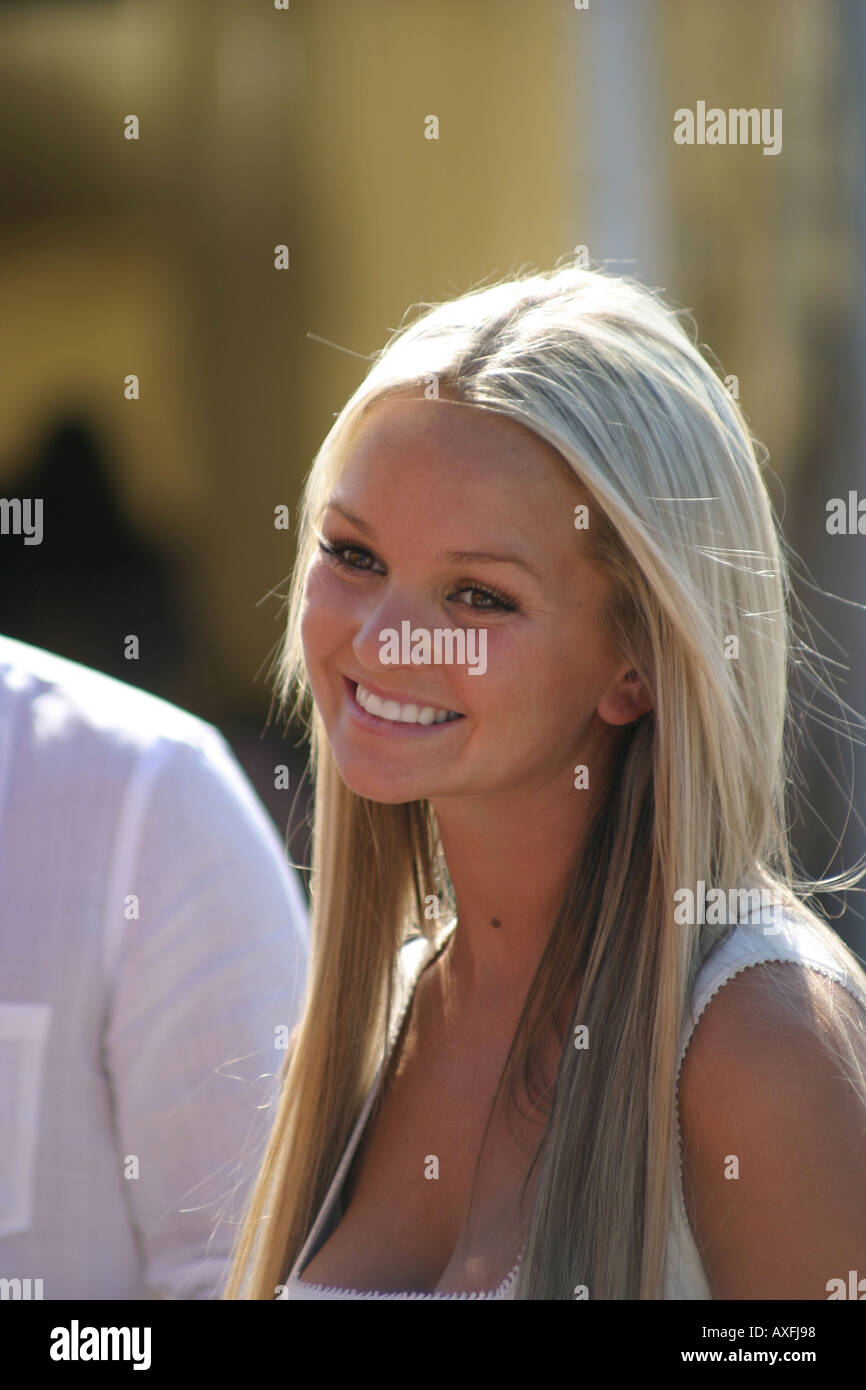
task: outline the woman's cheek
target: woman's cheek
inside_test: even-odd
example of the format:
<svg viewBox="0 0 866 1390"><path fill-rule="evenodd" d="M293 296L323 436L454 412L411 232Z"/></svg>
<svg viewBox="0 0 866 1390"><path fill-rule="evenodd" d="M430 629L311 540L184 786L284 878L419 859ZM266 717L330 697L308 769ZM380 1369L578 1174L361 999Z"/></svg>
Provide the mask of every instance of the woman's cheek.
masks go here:
<svg viewBox="0 0 866 1390"><path fill-rule="evenodd" d="M308 667L316 662L316 658L326 645L330 608L326 601L319 578L312 571L308 573L300 615L300 635Z"/></svg>
<svg viewBox="0 0 866 1390"><path fill-rule="evenodd" d="M514 661L514 644L502 630L490 626L484 629L479 625L469 637L471 629L467 628L467 663L452 667L451 684L461 708L471 712L502 707L515 700L519 677Z"/></svg>
<svg viewBox="0 0 866 1390"><path fill-rule="evenodd" d="M325 697L325 687L335 682L337 668L351 660L352 643L358 629L359 619L355 611L357 599L340 577L317 566L308 573L300 619L300 636L306 665L316 698Z"/></svg>
<svg viewBox="0 0 866 1390"><path fill-rule="evenodd" d="M345 615L346 609L345 596L338 577L328 570L324 568L321 561L314 560L307 572L301 612L302 631L305 626L320 628L330 623L339 622L341 614Z"/></svg>

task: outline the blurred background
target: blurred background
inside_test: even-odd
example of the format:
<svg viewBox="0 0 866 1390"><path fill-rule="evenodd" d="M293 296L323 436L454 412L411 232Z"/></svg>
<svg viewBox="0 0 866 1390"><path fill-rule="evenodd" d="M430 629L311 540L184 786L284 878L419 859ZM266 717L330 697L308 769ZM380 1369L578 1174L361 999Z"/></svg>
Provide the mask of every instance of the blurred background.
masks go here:
<svg viewBox="0 0 866 1390"><path fill-rule="evenodd" d="M569 254L639 278L694 314L701 337L769 452L768 486L799 564L798 593L842 701L866 712L866 537L826 533L827 499L866 494L866 0L587 0L308 0L88 0L0 2L0 494L45 499L42 544L0 536L0 631L142 686L216 723L229 738L300 865L306 863L304 755L298 732L268 724L270 663L279 642L301 482L331 422L411 303L441 300L517 270L549 268ZM838 734L839 709L822 702L800 740L792 816L796 848L807 872L837 871L864 853L865 755ZM782 148L676 144L674 111L705 105L783 110ZM866 956L863 900L852 894L836 928ZM140 635L139 660L124 658L126 634ZM276 785L275 766L290 766L289 789ZM274 525L278 508L289 508L290 527Z"/></svg>

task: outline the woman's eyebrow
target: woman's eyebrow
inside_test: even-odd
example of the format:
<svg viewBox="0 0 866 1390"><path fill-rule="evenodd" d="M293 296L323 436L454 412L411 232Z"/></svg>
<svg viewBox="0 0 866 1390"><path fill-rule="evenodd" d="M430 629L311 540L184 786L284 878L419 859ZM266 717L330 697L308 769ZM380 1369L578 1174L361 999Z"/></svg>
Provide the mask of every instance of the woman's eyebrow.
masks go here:
<svg viewBox="0 0 866 1390"><path fill-rule="evenodd" d="M474 550L453 550L442 555L449 563L457 564L462 563L491 562L517 565L525 569L541 583L541 576L529 561L518 555L505 553ZM328 507L338 512L367 536L374 540L374 530L359 517L337 502L329 502Z"/></svg>
<svg viewBox="0 0 866 1390"><path fill-rule="evenodd" d="M520 556L507 554L482 551L450 551L444 557L451 563L464 563L491 562L511 564L522 567L540 581L541 577L532 565Z"/></svg>
<svg viewBox="0 0 866 1390"><path fill-rule="evenodd" d="M373 530L367 523L337 502L329 501L325 510L330 509L338 511L347 520L372 539L373 537Z"/></svg>

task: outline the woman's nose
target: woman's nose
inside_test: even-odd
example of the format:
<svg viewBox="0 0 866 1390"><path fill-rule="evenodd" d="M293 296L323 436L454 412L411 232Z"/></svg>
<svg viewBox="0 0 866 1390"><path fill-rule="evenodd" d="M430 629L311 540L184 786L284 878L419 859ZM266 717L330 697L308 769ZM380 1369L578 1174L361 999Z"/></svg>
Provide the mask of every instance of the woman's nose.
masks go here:
<svg viewBox="0 0 866 1390"><path fill-rule="evenodd" d="M387 649L390 641L390 654L394 651L393 634L399 642L406 623L410 633L420 628L430 628L437 623L433 605L402 589L382 596L379 601L365 613L356 633L353 644L356 656L369 672L383 665L393 666L393 655L385 663L381 659L382 649ZM442 625L441 613L438 624Z"/></svg>

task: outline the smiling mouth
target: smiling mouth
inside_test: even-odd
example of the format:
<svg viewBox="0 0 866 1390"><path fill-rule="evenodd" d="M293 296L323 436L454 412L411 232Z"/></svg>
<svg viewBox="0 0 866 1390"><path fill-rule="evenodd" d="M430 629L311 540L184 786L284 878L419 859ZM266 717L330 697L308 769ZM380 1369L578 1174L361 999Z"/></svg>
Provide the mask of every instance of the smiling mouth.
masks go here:
<svg viewBox="0 0 866 1390"><path fill-rule="evenodd" d="M368 714L389 723L427 726L452 722L464 717L461 713L439 707L410 702L401 702L391 699L384 699L368 690L362 684L350 681L356 703Z"/></svg>

